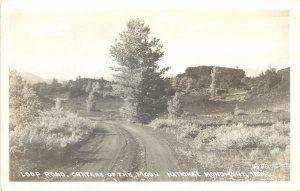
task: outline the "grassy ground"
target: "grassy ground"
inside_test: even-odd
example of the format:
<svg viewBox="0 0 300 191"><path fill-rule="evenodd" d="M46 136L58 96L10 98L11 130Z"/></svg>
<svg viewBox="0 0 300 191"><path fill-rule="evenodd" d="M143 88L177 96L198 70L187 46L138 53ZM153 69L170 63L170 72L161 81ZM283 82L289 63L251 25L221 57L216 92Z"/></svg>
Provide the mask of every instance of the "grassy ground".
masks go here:
<svg viewBox="0 0 300 191"><path fill-rule="evenodd" d="M237 103L241 109L247 110L247 112L258 113L264 110L270 110L275 111L284 110L289 111L289 96L285 96L284 98L277 99L277 97L271 94L270 96L266 95L262 95L257 97L251 97L250 92L233 90L230 93L224 94L213 99L210 98L210 96L205 94L201 95L191 94L187 94L182 97L182 102L186 111L199 115L220 114L229 113L233 111Z"/></svg>
<svg viewBox="0 0 300 191"><path fill-rule="evenodd" d="M157 119L149 125L159 131L163 131L172 134L177 137L177 141L183 144L176 147L176 151L180 154L184 155L189 159L198 162L195 168L202 172L244 172L248 175L245 177L202 177L198 180L289 180L289 133L290 123L276 122L275 124L266 126L256 125L246 125L242 123L217 126L209 126L200 119L196 120L186 119L180 119L176 122L166 119ZM258 173L267 173L272 174L269 176L259 176Z"/></svg>
<svg viewBox="0 0 300 191"><path fill-rule="evenodd" d="M251 126L265 125L267 126L277 122L281 122L281 121L285 122L289 122L290 118L289 112L287 111L276 111L278 112L257 113L252 113L250 112L245 115L233 115L225 113L226 114L224 114L201 115L194 117L189 117L190 120L197 119L199 120L199 123L205 126L217 126L227 124L226 119L230 119L233 123L242 123Z"/></svg>
<svg viewBox="0 0 300 191"><path fill-rule="evenodd" d="M96 107L95 111L87 112L86 107L86 96L81 96L74 98L65 100L62 103L63 110L68 110L77 114L80 116L85 117L100 117L104 119L113 119L117 117L119 117L119 109L122 105L123 104L123 100L119 98L113 97L102 97L97 99L96 102ZM47 107L51 108L55 106L53 101L53 103Z"/></svg>
<svg viewBox="0 0 300 191"><path fill-rule="evenodd" d="M227 93L223 98L210 99L207 95L185 95L182 99L185 111L194 114L185 116L175 121L164 118L154 120L149 126L159 131L163 131L177 136L177 141L183 143L175 148L177 153L185 156L189 159L197 162L195 168L202 172L207 172L207 176L200 177L199 180L247 180L251 181L256 180L289 180L290 144L289 136L290 128L290 123L289 101L287 100L270 104L270 99L268 102L264 102L266 98L262 99L258 98L256 99L243 100L248 93L242 92ZM226 176L217 176L213 172L244 172L247 176L238 176L234 177ZM240 116L234 114L236 103L239 107Z"/></svg>

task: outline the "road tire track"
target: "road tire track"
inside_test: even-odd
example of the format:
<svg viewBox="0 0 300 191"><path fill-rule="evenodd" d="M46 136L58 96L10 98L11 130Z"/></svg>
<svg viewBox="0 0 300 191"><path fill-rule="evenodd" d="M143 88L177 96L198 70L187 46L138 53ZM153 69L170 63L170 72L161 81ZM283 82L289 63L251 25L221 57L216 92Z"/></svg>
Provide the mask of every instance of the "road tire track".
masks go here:
<svg viewBox="0 0 300 191"><path fill-rule="evenodd" d="M182 177L171 177L167 176L166 172L177 172L181 171L173 149L167 141L161 137L158 137L151 128L141 125L129 123L122 121L97 121L98 125L91 137L83 143L78 145L69 156L70 161L65 162L63 166L50 170L50 172L64 172L67 177L46 177L41 181L161 181L186 180ZM100 173L106 175L103 177L81 176L72 176L77 173L87 173L85 172ZM106 176L108 173L131 173L132 176L119 176L112 177ZM150 176L138 175L140 172L145 173L159 173L159 176Z"/></svg>

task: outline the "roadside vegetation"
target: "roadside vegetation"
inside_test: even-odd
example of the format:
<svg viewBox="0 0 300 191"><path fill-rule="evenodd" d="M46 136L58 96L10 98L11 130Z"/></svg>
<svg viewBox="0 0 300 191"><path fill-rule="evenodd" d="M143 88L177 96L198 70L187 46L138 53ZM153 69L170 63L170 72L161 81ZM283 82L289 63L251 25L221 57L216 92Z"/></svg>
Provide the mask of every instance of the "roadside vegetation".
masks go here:
<svg viewBox="0 0 300 191"><path fill-rule="evenodd" d="M215 126L204 124L201 118L197 120L185 119L180 119L175 122L169 119L157 119L148 125L157 130L165 131L176 136L178 141L184 144L181 147L175 148L178 153L184 155L189 159L196 160L201 170L210 172L214 171L237 172L235 171L251 172L256 170L251 167L254 163L266 164L272 169L266 169L274 175L266 179L271 180L287 180L289 177L289 169L290 129L290 123L281 122L277 122L270 126L251 126L240 123L227 124ZM249 177L249 180L258 180L262 177ZM251 122L255 124L257 122L253 121Z"/></svg>
<svg viewBox="0 0 300 191"><path fill-rule="evenodd" d="M10 147L10 176L15 180L20 174L20 172L25 172L31 170L35 170L42 169L56 162L61 163L66 158L68 153L74 145L84 140L90 136L95 126L92 122L85 118L79 117L75 114L68 111L65 111L58 107L50 110L39 110L40 103L34 91L28 83L22 79L18 73L14 71L10 71L10 135L9 139Z"/></svg>

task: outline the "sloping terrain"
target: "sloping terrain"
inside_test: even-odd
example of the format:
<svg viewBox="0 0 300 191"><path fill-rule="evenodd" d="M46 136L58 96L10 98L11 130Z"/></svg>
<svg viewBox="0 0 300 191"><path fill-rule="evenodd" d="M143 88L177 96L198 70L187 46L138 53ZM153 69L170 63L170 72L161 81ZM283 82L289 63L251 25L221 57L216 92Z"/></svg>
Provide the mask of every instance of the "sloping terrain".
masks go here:
<svg viewBox="0 0 300 191"><path fill-rule="evenodd" d="M249 106L252 108L259 108L263 107L267 108L274 107L280 107L284 108L289 109L290 101L290 67L277 71L277 74L280 79L279 80L269 91L265 92L264 92L262 88L259 88L250 94L252 95L250 100L249 101Z"/></svg>
<svg viewBox="0 0 300 191"><path fill-rule="evenodd" d="M37 83L43 82L47 82L47 80L41 77L31 73L25 72L20 74L22 75L21 76L28 82L32 84Z"/></svg>

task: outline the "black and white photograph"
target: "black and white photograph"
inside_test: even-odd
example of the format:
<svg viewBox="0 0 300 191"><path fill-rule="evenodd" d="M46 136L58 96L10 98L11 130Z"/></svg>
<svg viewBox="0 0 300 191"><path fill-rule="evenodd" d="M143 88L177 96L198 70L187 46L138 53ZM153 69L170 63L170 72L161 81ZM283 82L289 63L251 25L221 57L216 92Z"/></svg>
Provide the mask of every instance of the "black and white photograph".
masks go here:
<svg viewBox="0 0 300 191"><path fill-rule="evenodd" d="M1 137L5 136L7 149L2 149L1 153L7 160L7 178L9 183L48 183L52 183L145 182L193 183L234 182L291 182L292 128L299 128L297 124L291 123L293 103L290 98L298 99L297 95L291 95L292 51L292 32L291 21L300 24L288 8L276 9L259 9L165 8L104 8L87 3L75 8L66 4L39 3L34 0L20 1L8 1L5 19L7 23L4 43L9 43L1 53L8 61L1 70L6 70L6 78L1 78ZM7 88L2 88L5 80Z"/></svg>

